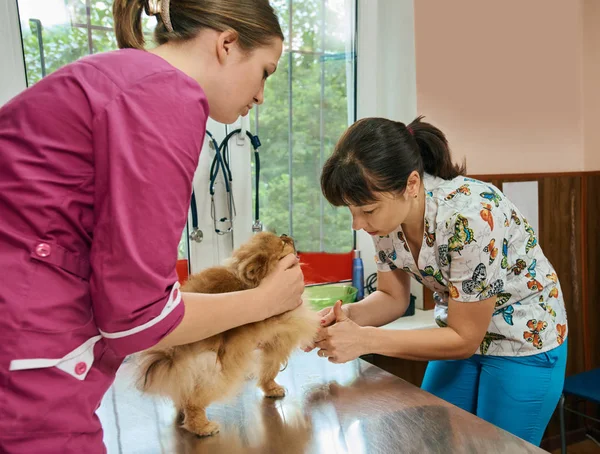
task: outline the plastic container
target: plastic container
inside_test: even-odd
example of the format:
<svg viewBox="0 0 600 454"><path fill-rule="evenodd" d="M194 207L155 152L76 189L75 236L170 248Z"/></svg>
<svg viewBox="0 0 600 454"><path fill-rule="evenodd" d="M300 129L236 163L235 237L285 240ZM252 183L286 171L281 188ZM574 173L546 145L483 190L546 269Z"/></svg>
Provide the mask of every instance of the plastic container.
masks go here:
<svg viewBox="0 0 600 454"><path fill-rule="evenodd" d="M314 310L320 310L327 307L333 306L337 300L342 300L343 304L355 302L358 290L355 287L343 284L327 284L329 285L307 286L305 289L305 301L309 303Z"/></svg>

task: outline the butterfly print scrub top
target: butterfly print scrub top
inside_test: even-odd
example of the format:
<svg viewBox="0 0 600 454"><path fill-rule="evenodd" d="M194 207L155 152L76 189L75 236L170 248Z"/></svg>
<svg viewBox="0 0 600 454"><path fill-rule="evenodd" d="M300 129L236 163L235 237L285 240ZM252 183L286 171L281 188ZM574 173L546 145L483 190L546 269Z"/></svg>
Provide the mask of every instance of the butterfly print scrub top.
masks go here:
<svg viewBox="0 0 600 454"><path fill-rule="evenodd" d="M448 299L468 303L496 297L496 307L485 336L476 353L499 356L527 356L550 350L562 344L567 337L567 317L560 284L554 269L541 250L535 232L513 203L493 185L461 176L448 181L425 174L424 179L426 206L424 219L425 231L417 265L414 260L404 236L401 225L389 235L374 238L378 271L402 269L433 292L436 303L435 318L439 326L447 326Z"/></svg>

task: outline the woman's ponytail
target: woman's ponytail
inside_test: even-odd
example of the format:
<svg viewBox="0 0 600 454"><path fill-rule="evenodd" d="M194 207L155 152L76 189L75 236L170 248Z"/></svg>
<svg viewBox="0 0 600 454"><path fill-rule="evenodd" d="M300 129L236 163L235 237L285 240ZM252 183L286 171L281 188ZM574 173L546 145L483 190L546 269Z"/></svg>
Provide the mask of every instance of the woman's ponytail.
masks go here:
<svg viewBox="0 0 600 454"><path fill-rule="evenodd" d="M446 180L450 180L466 173L466 166L464 162L460 165L452 163L451 152L446 138L442 131L430 124L422 121L423 116L419 116L405 128L414 138L417 144L422 158L424 171L429 174Z"/></svg>
<svg viewBox="0 0 600 454"><path fill-rule="evenodd" d="M156 17L157 23L154 32L154 41L158 46L175 40L180 42L196 38L199 32L204 29L211 29L220 32L232 30L238 33L238 43L242 50L251 51L259 47L272 45L274 39L284 40L284 35L281 29L277 15L268 0L181 0L177 1L135 0L114 0L113 13L117 41L120 48L129 48L144 49L145 41L142 26L142 13Z"/></svg>
<svg viewBox="0 0 600 454"><path fill-rule="evenodd" d="M116 37L119 48L127 48L144 49L145 43L142 25L142 13L144 10L144 0L115 0L113 6L113 13Z"/></svg>
<svg viewBox="0 0 600 454"><path fill-rule="evenodd" d="M378 200L378 193L402 193L406 188L409 177L415 171L422 175L426 173L446 180L450 180L466 173L465 164L459 165L453 164L449 147L445 135L437 128L420 120L424 117L417 117L410 125L383 118L365 118L354 123L340 138L331 157L325 163L321 178L322 193L330 203L336 206L346 205L363 206Z"/></svg>

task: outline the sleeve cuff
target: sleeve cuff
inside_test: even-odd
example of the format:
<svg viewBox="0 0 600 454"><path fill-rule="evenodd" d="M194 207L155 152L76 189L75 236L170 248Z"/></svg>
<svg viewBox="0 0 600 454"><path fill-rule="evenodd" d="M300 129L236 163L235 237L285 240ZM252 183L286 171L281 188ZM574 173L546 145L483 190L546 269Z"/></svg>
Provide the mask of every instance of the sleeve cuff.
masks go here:
<svg viewBox="0 0 600 454"><path fill-rule="evenodd" d="M461 294L453 298L452 293L450 296L454 301L464 303L473 303L483 301L488 299L497 297L498 293L502 293L500 292L496 293L483 295L476 295L478 294L469 295L461 293Z"/></svg>
<svg viewBox="0 0 600 454"><path fill-rule="evenodd" d="M124 331L114 332L105 332L100 329L100 333L109 347L120 357L124 357L137 352L145 350L155 345L178 326L181 322L184 316L185 310L185 306L182 302L182 297L179 288L179 283L175 283L167 301L161 313L152 319L145 323Z"/></svg>

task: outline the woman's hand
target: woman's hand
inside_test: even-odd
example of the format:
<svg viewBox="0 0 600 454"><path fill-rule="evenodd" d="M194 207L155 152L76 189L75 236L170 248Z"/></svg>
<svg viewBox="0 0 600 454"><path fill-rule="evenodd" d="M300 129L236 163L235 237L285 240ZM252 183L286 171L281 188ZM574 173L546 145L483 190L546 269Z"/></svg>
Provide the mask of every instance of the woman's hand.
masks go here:
<svg viewBox="0 0 600 454"><path fill-rule="evenodd" d="M294 309L301 305L302 301L301 297L304 291L304 277L297 258L294 254L290 254L280 260L276 267L261 283L257 289L261 300L266 302L266 318L280 314Z"/></svg>
<svg viewBox="0 0 600 454"><path fill-rule="evenodd" d="M361 335L365 331L362 327L353 322L342 309L341 301L337 301L331 312L335 318L335 323L330 327L320 329L319 338L315 343L319 350L318 355L322 357L327 357L330 362L337 363L343 363L357 358L367 352L363 350L364 342Z"/></svg>
<svg viewBox="0 0 600 454"><path fill-rule="evenodd" d="M320 325L321 323L321 328L320 328L314 343L302 348L303 351L308 352L312 351L315 347L315 343L324 340L326 331L324 328L328 327L336 321L335 315L333 309L334 306L330 306L319 311L318 314L321 318ZM349 312L349 306L347 305L341 307L342 311L345 313L348 318L350 317ZM341 300L337 300L341 304Z"/></svg>
<svg viewBox="0 0 600 454"><path fill-rule="evenodd" d="M336 322L336 315L334 311L335 305L330 307L326 308L319 312L319 315L321 315L321 326L324 328L330 326ZM338 304L339 303L341 310L345 315L346 318L350 319L350 305L342 305L342 301L340 299L335 303Z"/></svg>

